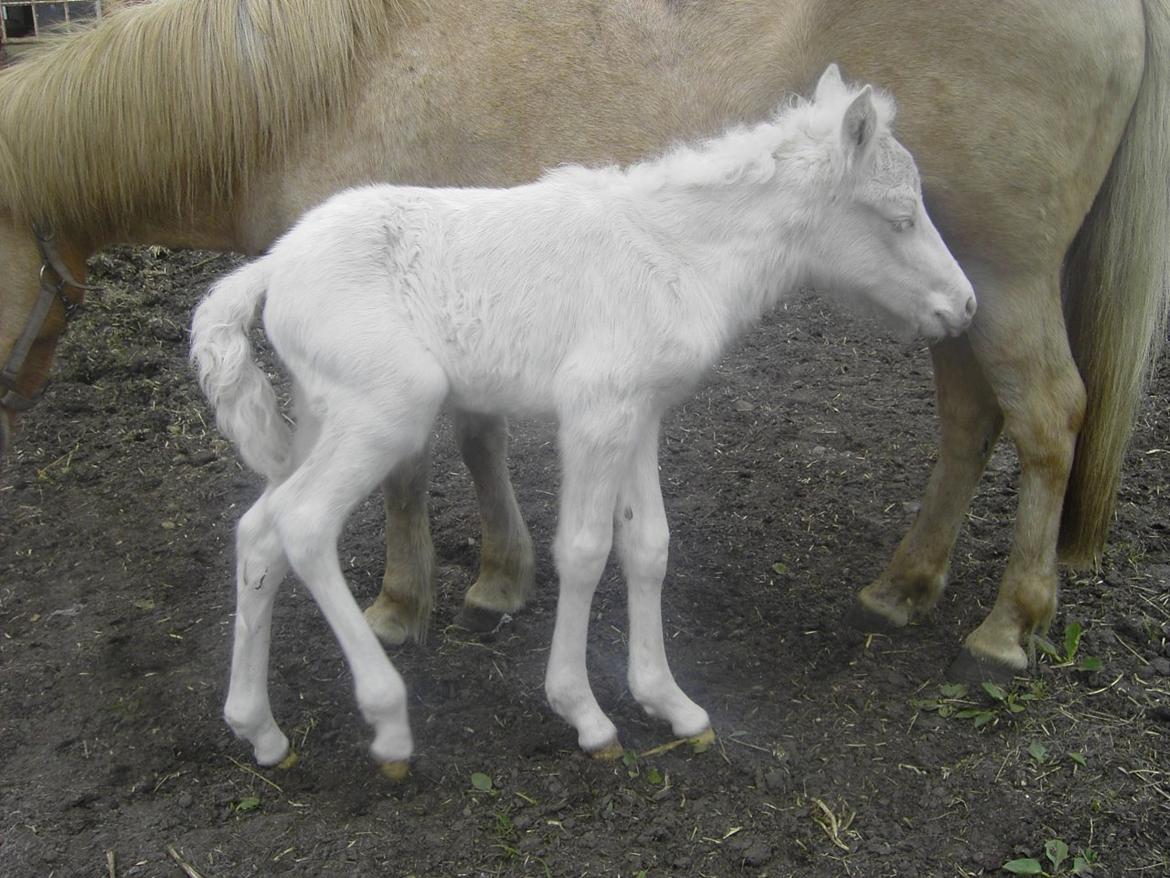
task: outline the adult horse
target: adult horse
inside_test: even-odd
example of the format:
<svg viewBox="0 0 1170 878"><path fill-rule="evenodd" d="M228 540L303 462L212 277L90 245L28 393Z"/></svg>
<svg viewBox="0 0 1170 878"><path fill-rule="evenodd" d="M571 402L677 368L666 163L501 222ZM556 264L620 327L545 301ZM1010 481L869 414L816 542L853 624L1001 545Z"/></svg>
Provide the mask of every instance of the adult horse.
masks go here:
<svg viewBox="0 0 1170 878"><path fill-rule="evenodd" d="M1024 0L957 7L918 0L745 0L738 2L523 3L518 0L286 0L160 0L119 14L0 75L0 346L3 440L47 379L53 347L81 290L85 257L115 240L260 252L308 208L344 186L371 181L500 186L529 179L558 162L626 161L733 122L760 118L788 92L807 91L828 61L894 92L901 106L898 135L918 159L931 214L977 290L981 309L968 335L933 346L942 446L919 514L883 573L859 595L859 617L898 627L933 607L943 590L954 539L985 464L1001 432L1014 441L1020 460L1019 505L1012 549L994 608L967 638L959 670L977 674L1024 669L1028 636L1048 623L1056 608L1058 550L1074 564L1099 559L1112 513L1121 461L1149 360L1166 324L1170 151L1170 4L1165 0ZM480 576L464 601L467 624L488 623L523 604L533 578L533 554L507 478L503 421L459 414L457 438L478 490L484 531ZM419 633L431 601L433 554L426 518L427 450L387 480L387 566L382 593L366 615L385 641Z"/></svg>

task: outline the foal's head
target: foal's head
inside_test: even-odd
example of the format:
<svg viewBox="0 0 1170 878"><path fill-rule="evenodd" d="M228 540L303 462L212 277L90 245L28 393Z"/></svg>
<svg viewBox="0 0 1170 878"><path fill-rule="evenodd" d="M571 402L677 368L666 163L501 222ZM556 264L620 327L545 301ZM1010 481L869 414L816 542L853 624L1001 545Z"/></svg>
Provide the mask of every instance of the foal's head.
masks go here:
<svg viewBox="0 0 1170 878"><path fill-rule="evenodd" d="M813 254L811 271L813 286L870 301L903 325L932 340L960 334L967 328L976 309L972 286L945 245L924 208L919 174L910 153L894 139L889 127L895 110L892 100L866 86L858 90L844 84L835 65L830 65L818 82L813 102L801 108L814 159L808 178L813 206L809 218Z"/></svg>

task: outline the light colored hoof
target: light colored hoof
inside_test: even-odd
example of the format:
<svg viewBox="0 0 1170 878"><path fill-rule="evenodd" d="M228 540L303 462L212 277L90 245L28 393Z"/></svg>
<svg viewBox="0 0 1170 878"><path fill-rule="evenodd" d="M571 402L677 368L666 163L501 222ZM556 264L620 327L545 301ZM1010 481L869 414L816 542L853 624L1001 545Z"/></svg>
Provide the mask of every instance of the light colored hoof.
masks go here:
<svg viewBox="0 0 1170 878"><path fill-rule="evenodd" d="M409 775L409 762L404 759L399 761L385 762L380 765L380 771L389 780L396 783L403 781Z"/></svg>
<svg viewBox="0 0 1170 878"><path fill-rule="evenodd" d="M288 770L299 764L299 754L295 751L290 749L287 754L280 762L276 764L275 769L283 771Z"/></svg>
<svg viewBox="0 0 1170 878"><path fill-rule="evenodd" d="M687 739L687 743L691 746L693 752L697 754L706 752L714 744L716 737L714 730L709 728L703 732L696 736Z"/></svg>
<svg viewBox="0 0 1170 878"><path fill-rule="evenodd" d="M372 631L385 646L395 647L403 645L410 636L406 627L396 616L393 611L380 606L376 601L364 611L364 616Z"/></svg>
<svg viewBox="0 0 1170 878"><path fill-rule="evenodd" d="M618 740L614 739L613 741L600 747L590 751L589 755L594 759L600 761L615 761L623 757L625 751Z"/></svg>

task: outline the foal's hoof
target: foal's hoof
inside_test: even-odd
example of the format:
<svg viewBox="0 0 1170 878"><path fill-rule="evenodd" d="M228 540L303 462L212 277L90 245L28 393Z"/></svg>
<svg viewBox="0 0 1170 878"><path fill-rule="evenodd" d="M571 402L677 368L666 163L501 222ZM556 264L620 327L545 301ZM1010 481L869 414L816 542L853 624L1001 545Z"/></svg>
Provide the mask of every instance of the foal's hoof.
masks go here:
<svg viewBox="0 0 1170 878"><path fill-rule="evenodd" d="M402 781L409 775L409 762L405 760L386 762L380 765L380 770L383 775L392 782L397 783Z"/></svg>
<svg viewBox="0 0 1170 878"><path fill-rule="evenodd" d="M1016 668L1009 664L992 658L978 656L964 646L947 669L945 676L950 681L971 684L979 684L985 682L1004 684L1010 683L1014 677L1022 674L1026 669Z"/></svg>
<svg viewBox="0 0 1170 878"><path fill-rule="evenodd" d="M277 770L284 771L291 769L299 763L299 754L295 751L290 749L287 754L275 767Z"/></svg>
<svg viewBox="0 0 1170 878"><path fill-rule="evenodd" d="M863 633L873 633L885 635L891 635L897 633L902 627L864 604L856 598L845 612L842 621L848 627Z"/></svg>
<svg viewBox="0 0 1170 878"><path fill-rule="evenodd" d="M503 611L494 610L484 607L465 604L456 616L454 624L463 629L478 634L485 634L493 632L500 624L504 615Z"/></svg>
<svg viewBox="0 0 1170 878"><path fill-rule="evenodd" d="M619 741L615 738L611 742L593 750L589 754L594 760L605 762L615 761L623 757L625 752Z"/></svg>
<svg viewBox="0 0 1170 878"><path fill-rule="evenodd" d="M715 742L716 738L715 731L711 728L708 729L696 736L690 738L686 741L691 747L693 753L698 754L707 752Z"/></svg>

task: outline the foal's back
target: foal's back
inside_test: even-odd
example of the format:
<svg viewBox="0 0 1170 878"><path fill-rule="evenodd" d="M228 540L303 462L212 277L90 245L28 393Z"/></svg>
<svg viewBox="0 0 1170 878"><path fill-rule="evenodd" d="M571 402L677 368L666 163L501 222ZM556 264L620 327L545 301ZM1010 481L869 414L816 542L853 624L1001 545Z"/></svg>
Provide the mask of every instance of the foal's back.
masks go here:
<svg viewBox="0 0 1170 878"><path fill-rule="evenodd" d="M638 220L627 187L605 185L611 172L604 169L572 177L558 176L511 189L372 186L347 191L310 212L265 258L273 268L263 322L273 345L304 390L315 392L319 369L379 379L401 369L405 361L431 360L444 371L454 403L465 410L518 414L551 414L557 410L561 382L592 380L581 371L602 368L636 382L646 367L645 337L670 337L671 254L637 232Z"/></svg>

